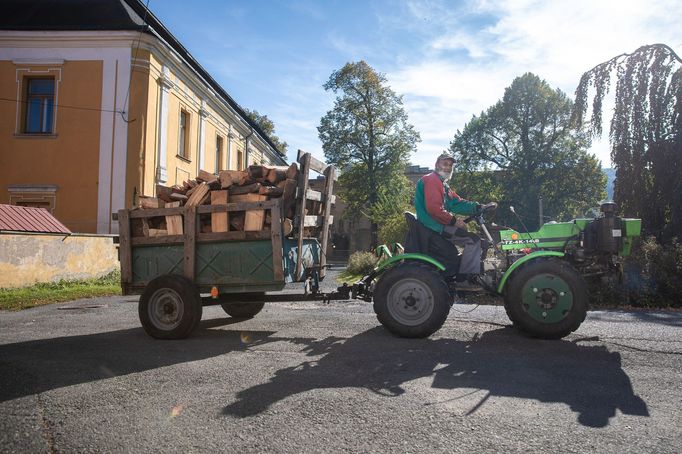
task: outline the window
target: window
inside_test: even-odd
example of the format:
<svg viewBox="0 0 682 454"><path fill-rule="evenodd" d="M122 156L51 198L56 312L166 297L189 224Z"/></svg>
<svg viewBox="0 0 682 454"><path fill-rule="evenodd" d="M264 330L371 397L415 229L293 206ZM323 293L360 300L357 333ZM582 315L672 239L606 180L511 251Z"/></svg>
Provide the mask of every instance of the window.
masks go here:
<svg viewBox="0 0 682 454"><path fill-rule="evenodd" d="M57 185L9 185L8 189L10 196L10 205L15 205L29 207L45 208L52 213L54 213L56 202Z"/></svg>
<svg viewBox="0 0 682 454"><path fill-rule="evenodd" d="M220 170L222 162L222 157L223 139L219 134L216 138L216 143L215 166L215 174L218 174Z"/></svg>
<svg viewBox="0 0 682 454"><path fill-rule="evenodd" d="M187 159L189 158L189 147L188 140L189 136L188 132L189 126L189 114L185 110L181 110L180 115L179 133L178 152L178 156Z"/></svg>
<svg viewBox="0 0 682 454"><path fill-rule="evenodd" d="M237 157L237 170L242 170L243 168L243 154L242 150L238 150Z"/></svg>
<svg viewBox="0 0 682 454"><path fill-rule="evenodd" d="M52 134L54 130L54 113L55 83L54 78L26 78L24 130L23 133L34 134Z"/></svg>

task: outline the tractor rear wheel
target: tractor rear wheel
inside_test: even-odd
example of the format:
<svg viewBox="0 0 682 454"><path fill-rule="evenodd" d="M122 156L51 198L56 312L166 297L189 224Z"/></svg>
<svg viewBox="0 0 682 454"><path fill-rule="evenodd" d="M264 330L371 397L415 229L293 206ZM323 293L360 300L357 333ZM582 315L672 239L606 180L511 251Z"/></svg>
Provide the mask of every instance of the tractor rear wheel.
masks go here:
<svg viewBox="0 0 682 454"><path fill-rule="evenodd" d="M428 267L416 264L403 264L390 269L383 273L377 283L373 293L374 305L374 310L380 323L386 327L392 333L400 337L419 338L427 337L441 328L449 313L451 298L446 284L439 273L435 270Z"/></svg>
<svg viewBox="0 0 682 454"><path fill-rule="evenodd" d="M586 317L588 302L587 286L580 274L568 263L554 259L536 259L522 267L512 275L505 294L505 309L514 326L530 336L546 339L558 339L566 336L577 329Z"/></svg>

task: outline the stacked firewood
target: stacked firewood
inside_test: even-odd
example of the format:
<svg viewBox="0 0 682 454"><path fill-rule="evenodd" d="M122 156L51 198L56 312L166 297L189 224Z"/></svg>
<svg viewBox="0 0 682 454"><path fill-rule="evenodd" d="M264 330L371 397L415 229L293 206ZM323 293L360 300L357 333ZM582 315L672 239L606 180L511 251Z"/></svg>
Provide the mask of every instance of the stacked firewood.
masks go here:
<svg viewBox="0 0 682 454"><path fill-rule="evenodd" d="M289 166L274 166L252 165L246 170L224 170L217 175L201 170L196 178L171 187L156 185L156 197L140 196L137 209L175 208L203 205L223 205L228 203L251 202L260 202L275 198L282 198L282 223L285 235L289 235L293 229L292 220L294 216L296 191L299 173L298 166L294 163ZM271 228L270 211L260 210L248 210L246 211L224 211L200 215L200 228L202 233L236 231L257 231ZM136 219L132 226L133 236L159 236L183 234L183 220L180 214Z"/></svg>

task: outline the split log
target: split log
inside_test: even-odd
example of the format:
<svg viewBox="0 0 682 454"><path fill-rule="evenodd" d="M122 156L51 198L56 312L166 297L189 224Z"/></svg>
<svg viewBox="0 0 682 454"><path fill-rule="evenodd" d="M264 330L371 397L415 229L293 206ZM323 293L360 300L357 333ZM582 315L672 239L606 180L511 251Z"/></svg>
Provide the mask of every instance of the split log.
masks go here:
<svg viewBox="0 0 682 454"><path fill-rule="evenodd" d="M251 193L258 193L261 187L261 184L256 182L248 185L242 186L234 186L234 185L229 188L229 195L239 195Z"/></svg>
<svg viewBox="0 0 682 454"><path fill-rule="evenodd" d="M252 178L257 179L263 179L267 176L268 170L265 166L259 165L250 165L248 168L248 173Z"/></svg>
<svg viewBox="0 0 682 454"><path fill-rule="evenodd" d="M297 180L293 179L287 179L284 185L282 199L282 210L283 216L289 218L293 218L295 207L295 199L297 184Z"/></svg>
<svg viewBox="0 0 682 454"><path fill-rule="evenodd" d="M211 228L212 232L227 232L229 229L229 212L211 212ZM211 191L211 205L224 205L228 203L228 190Z"/></svg>
<svg viewBox="0 0 682 454"><path fill-rule="evenodd" d="M172 193L181 194L185 195L187 190L182 186L176 185L175 185L171 187L171 191Z"/></svg>
<svg viewBox="0 0 682 454"><path fill-rule="evenodd" d="M293 229L293 222L292 220L288 218L284 218L282 222L282 226L284 237L288 236L292 233Z"/></svg>
<svg viewBox="0 0 682 454"><path fill-rule="evenodd" d="M161 199L154 197L143 196L139 196L139 204L140 208L145 209L150 209L163 208L165 203Z"/></svg>
<svg viewBox="0 0 682 454"><path fill-rule="evenodd" d="M229 223L231 230L238 231L244 231L245 212L231 212L229 219Z"/></svg>
<svg viewBox="0 0 682 454"><path fill-rule="evenodd" d="M186 195L179 193L172 193L170 196L170 198L176 201L180 201L183 202L188 200L188 198Z"/></svg>
<svg viewBox="0 0 682 454"><path fill-rule="evenodd" d="M199 174L196 178L197 182L205 182L209 183L218 178L215 174L208 172L204 170L199 170Z"/></svg>
<svg viewBox="0 0 682 454"><path fill-rule="evenodd" d="M283 188L281 188L274 186L261 186L258 192L262 195L266 195L271 198L276 197L281 197L283 193Z"/></svg>
<svg viewBox="0 0 682 454"><path fill-rule="evenodd" d="M157 183L156 188L156 193L158 198L168 203L173 202L173 199L170 197L173 191L173 188L164 186Z"/></svg>
<svg viewBox="0 0 682 454"><path fill-rule="evenodd" d="M206 183L202 183L196 187L186 202L185 206L195 206L203 204L207 200L209 196L209 187Z"/></svg>
<svg viewBox="0 0 682 454"><path fill-rule="evenodd" d="M168 235L180 235L184 233L183 220L182 215L168 215L170 216L165 216L167 228ZM181 206L181 201L176 201L178 202L167 203L165 208L176 208Z"/></svg>
<svg viewBox="0 0 682 454"><path fill-rule="evenodd" d="M148 229L148 237L157 237L166 236L168 235L168 231L164 229L150 229L152 228Z"/></svg>
<svg viewBox="0 0 682 454"><path fill-rule="evenodd" d="M229 188L233 185L237 185L240 186L246 184L251 180L249 175L247 171L229 170L224 170L219 173L219 180L223 189Z"/></svg>

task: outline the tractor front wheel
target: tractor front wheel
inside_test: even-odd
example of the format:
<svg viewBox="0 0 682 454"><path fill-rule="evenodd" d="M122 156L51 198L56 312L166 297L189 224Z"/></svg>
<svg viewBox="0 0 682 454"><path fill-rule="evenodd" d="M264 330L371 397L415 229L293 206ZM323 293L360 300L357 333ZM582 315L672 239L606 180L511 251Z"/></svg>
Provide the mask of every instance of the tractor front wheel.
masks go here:
<svg viewBox="0 0 682 454"><path fill-rule="evenodd" d="M505 294L505 308L510 319L518 329L531 336L546 339L558 339L566 336L577 329L586 317L588 302L587 286L580 274L567 263L554 259L537 259L522 267L512 275Z"/></svg>
<svg viewBox="0 0 682 454"><path fill-rule="evenodd" d="M428 337L442 327L449 313L451 298L446 284L438 272L428 267L414 264L398 265L386 271L379 279L373 292L374 304L374 310L380 323L394 334L401 337L416 338Z"/></svg>

